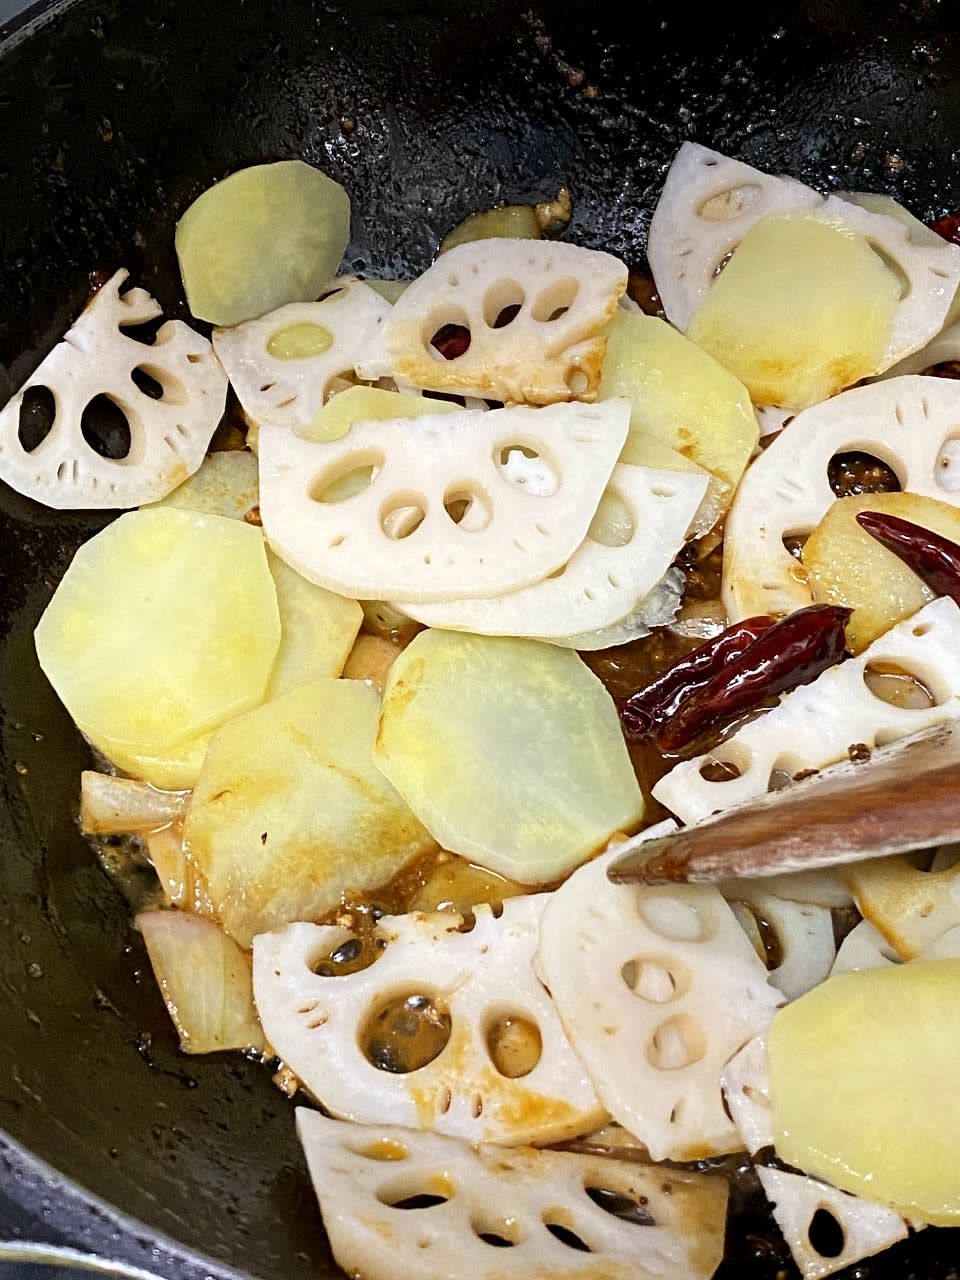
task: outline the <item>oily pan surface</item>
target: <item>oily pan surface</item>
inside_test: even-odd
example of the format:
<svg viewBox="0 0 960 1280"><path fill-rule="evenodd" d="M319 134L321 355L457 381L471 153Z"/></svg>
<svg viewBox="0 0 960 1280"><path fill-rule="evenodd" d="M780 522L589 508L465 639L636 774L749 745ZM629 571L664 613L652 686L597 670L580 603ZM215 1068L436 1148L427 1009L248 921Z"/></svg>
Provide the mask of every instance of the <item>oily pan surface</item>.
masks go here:
<svg viewBox="0 0 960 1280"><path fill-rule="evenodd" d="M761 20L637 3L627 16L591 3L447 5L403 0L344 3L155 0L150 6L79 0L8 33L0 49L0 397L5 400L55 342L85 300L89 272L125 266L173 315L185 315L173 250L175 216L210 182L245 164L300 155L344 183L354 202L348 268L398 276L427 266L439 237L464 214L499 200L545 199L569 185L576 206L570 239L619 254L640 268L647 226L666 164L687 137L819 185L889 190L925 219L960 205L954 150L960 148L960 39L954 14L935 5L776 4ZM74 551L108 517L49 513L0 486L0 1128L42 1161L143 1225L137 1236L113 1239L110 1215L84 1214L84 1197L55 1187L49 1221L101 1248L167 1272L174 1264L148 1249L151 1231L243 1272L289 1280L333 1274L294 1134L292 1109L263 1070L235 1055L190 1059L181 1055L124 901L77 832L78 776L90 757L36 665L31 632ZM884 1258L857 1267L859 1277L948 1277L957 1237L928 1230ZM748 1210L739 1220L725 1277L762 1280L784 1267L768 1223ZM0 1181L24 1197L23 1160L0 1144Z"/></svg>

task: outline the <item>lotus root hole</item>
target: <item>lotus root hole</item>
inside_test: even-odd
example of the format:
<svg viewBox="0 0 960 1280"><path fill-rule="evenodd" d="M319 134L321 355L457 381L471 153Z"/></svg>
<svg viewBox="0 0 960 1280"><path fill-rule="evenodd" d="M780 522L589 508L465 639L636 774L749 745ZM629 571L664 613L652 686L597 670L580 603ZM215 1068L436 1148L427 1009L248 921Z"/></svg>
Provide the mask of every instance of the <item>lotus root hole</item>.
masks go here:
<svg viewBox="0 0 960 1280"><path fill-rule="evenodd" d="M704 200L697 210L697 216L707 221L716 222L730 221L753 206L762 192L757 184L744 184L715 193Z"/></svg>
<svg viewBox="0 0 960 1280"><path fill-rule="evenodd" d="M377 450L368 450L359 455L355 454L323 470L315 477L308 490L311 499L321 504L334 504L345 501L360 494L373 482L384 462L384 454Z"/></svg>
<svg viewBox="0 0 960 1280"><path fill-rule="evenodd" d="M649 1202L646 1196L641 1195L635 1198L602 1186L586 1185L585 1191L590 1200L600 1208L621 1221L638 1226L656 1226L656 1220L648 1206Z"/></svg>
<svg viewBox="0 0 960 1280"><path fill-rule="evenodd" d="M706 1037L698 1021L688 1014L678 1014L662 1022L653 1033L646 1047L646 1058L656 1070L669 1071L681 1069L697 1063L705 1057L707 1049Z"/></svg>
<svg viewBox="0 0 960 1280"><path fill-rule="evenodd" d="M887 662L873 662L864 667L863 678L866 688L880 701L899 709L923 711L938 705L942 702L922 679L896 664Z"/></svg>
<svg viewBox="0 0 960 1280"><path fill-rule="evenodd" d="M27 388L22 397L19 412L18 440L25 452L31 453L41 445L53 428L56 416L56 401L53 393L48 387L38 385Z"/></svg>
<svg viewBox="0 0 960 1280"><path fill-rule="evenodd" d="M688 991L692 980L689 968L681 962L660 957L636 957L626 962L621 969L621 976L629 991L643 1000L654 1003L668 1003L681 997Z"/></svg>
<svg viewBox="0 0 960 1280"><path fill-rule="evenodd" d="M518 1219L512 1217L506 1218L477 1213L470 1218L470 1226L476 1236L491 1247L504 1248L514 1247L522 1243L525 1233Z"/></svg>
<svg viewBox="0 0 960 1280"><path fill-rule="evenodd" d="M496 282L487 289L483 302L483 315L486 325L494 330L508 327L516 318L522 309L526 296L523 287L514 280L504 279Z"/></svg>
<svg viewBox="0 0 960 1280"><path fill-rule="evenodd" d="M835 1258L841 1255L845 1247L845 1234L842 1226L829 1208L820 1205L813 1215L807 1233L809 1243L814 1252L825 1258Z"/></svg>
<svg viewBox="0 0 960 1280"><path fill-rule="evenodd" d="M379 515L380 528L388 538L394 541L402 540L416 533L426 517L427 509L427 500L424 495L411 491L400 491L393 494L381 507Z"/></svg>
<svg viewBox="0 0 960 1280"><path fill-rule="evenodd" d="M542 1056L542 1036L538 1025L534 1018L522 1011L502 1009L489 1012L485 1017L483 1031L486 1048L492 1064L500 1075L508 1079L518 1079L529 1075L538 1065Z"/></svg>
<svg viewBox="0 0 960 1280"><path fill-rule="evenodd" d="M449 486L444 496L444 508L450 520L466 532L480 532L488 526L492 518L492 504L488 494L469 482L462 481Z"/></svg>
<svg viewBox="0 0 960 1280"><path fill-rule="evenodd" d="M456 1185L444 1171L411 1171L380 1185L376 1192L377 1200L386 1207L410 1211L429 1209L447 1203L456 1193Z"/></svg>
<svg viewBox="0 0 960 1280"><path fill-rule="evenodd" d="M535 321L543 323L555 322L568 312L576 300L580 286L575 278L570 277L553 282L541 291L534 300L530 308L530 314Z"/></svg>
<svg viewBox="0 0 960 1280"><path fill-rule="evenodd" d="M361 1024L358 1035L358 1043L367 1060L379 1070L395 1074L407 1074L425 1067L442 1053L450 1039L451 1019L448 1010L437 997L422 991L398 993L374 1005Z"/></svg>

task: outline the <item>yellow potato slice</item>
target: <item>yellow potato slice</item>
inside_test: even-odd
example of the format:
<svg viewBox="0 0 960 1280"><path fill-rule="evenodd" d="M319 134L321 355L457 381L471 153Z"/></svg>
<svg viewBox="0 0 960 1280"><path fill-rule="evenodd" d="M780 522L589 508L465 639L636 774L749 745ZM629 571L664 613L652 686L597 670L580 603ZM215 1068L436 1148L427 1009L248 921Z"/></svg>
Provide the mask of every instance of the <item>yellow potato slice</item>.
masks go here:
<svg viewBox="0 0 960 1280"><path fill-rule="evenodd" d="M128 750L120 744L112 744L109 758L114 767L131 777L143 780L162 790L191 790L197 781L212 733L208 732L166 752L140 753Z"/></svg>
<svg viewBox="0 0 960 1280"><path fill-rule="evenodd" d="M855 516L862 511L875 511L905 519L960 543L960 507L907 492L853 496L835 501L804 544L802 558L815 602L849 606L855 609L846 627L847 647L856 655L869 645L875 638L934 599L934 592L899 558L859 526Z"/></svg>
<svg viewBox="0 0 960 1280"><path fill-rule="evenodd" d="M949 959L837 974L776 1013L768 1039L775 1146L779 1158L844 1190L939 1225L960 1225L960 1168L956 1156L960 1138L960 1109L956 1104L956 1070L960 1055L960 960Z"/></svg>
<svg viewBox="0 0 960 1280"><path fill-rule="evenodd" d="M279 642L280 626L275 593L260 530L235 520L169 508L154 508L123 515L79 549L34 633L40 665L84 735L121 769L128 757L168 758L230 717L258 704L263 698ZM158 785L180 787L183 783L138 772Z"/></svg>
<svg viewBox="0 0 960 1280"><path fill-rule="evenodd" d="M178 508L241 519L257 507L259 496L257 456L246 450L229 450L208 455L196 472L157 505Z"/></svg>
<svg viewBox="0 0 960 1280"><path fill-rule="evenodd" d="M374 760L441 845L483 867L526 885L556 880L602 847L614 831L634 829L644 815L642 797L626 750L612 698L575 653L534 641L431 630L420 633L395 661L386 684Z"/></svg>
<svg viewBox="0 0 960 1280"><path fill-rule="evenodd" d="M350 653L363 619L363 611L358 603L309 582L268 549L268 562L276 589L281 627L281 637L266 697L272 699L323 677L339 676Z"/></svg>
<svg viewBox="0 0 960 1280"><path fill-rule="evenodd" d="M479 904L500 904L506 899L526 892L524 887L481 867L477 867L456 856L438 863L410 905L410 910L431 912L439 910L449 910L465 916Z"/></svg>
<svg viewBox="0 0 960 1280"><path fill-rule="evenodd" d="M601 399L625 395L631 402L631 433L625 446L624 460L634 461L628 454L634 432L648 433L724 482L726 506L758 441L758 426L747 389L711 357L661 319L622 312L611 320L599 394Z"/></svg>
<svg viewBox="0 0 960 1280"><path fill-rule="evenodd" d="M334 395L318 413L309 427L300 433L305 438L317 441L335 441L346 435L356 421L404 419L408 420L423 416L462 411L462 407L454 402L416 395L399 393L372 387L356 386Z"/></svg>
<svg viewBox="0 0 960 1280"><path fill-rule="evenodd" d="M206 190L189 206L177 225L175 243L188 304L195 317L222 326L235 325L292 302L314 301L338 269L349 237L350 203L344 187L304 161L292 160L244 168Z"/></svg>
<svg viewBox="0 0 960 1280"><path fill-rule="evenodd" d="M741 380L756 403L802 408L819 402L881 369L900 295L900 282L862 235L809 214L798 212L762 219L745 236L694 315L686 334Z"/></svg>
<svg viewBox="0 0 960 1280"><path fill-rule="evenodd" d="M379 706L378 693L363 682L326 678L307 685L231 721L213 735L184 825L184 847L205 877L211 899L226 930L245 947L255 934L298 920L317 920L339 905L342 892L364 892L386 883L411 860L434 846L433 841L371 759Z"/></svg>
<svg viewBox="0 0 960 1280"><path fill-rule="evenodd" d="M938 871L921 869L923 853L866 860L843 869L842 874L862 915L873 924L904 959L911 959L960 922L960 879L960 867L954 866Z"/></svg>
<svg viewBox="0 0 960 1280"><path fill-rule="evenodd" d="M444 253L460 244L493 238L542 239L542 232L536 209L529 205L507 205L496 208L472 213L447 233L440 246L439 253Z"/></svg>

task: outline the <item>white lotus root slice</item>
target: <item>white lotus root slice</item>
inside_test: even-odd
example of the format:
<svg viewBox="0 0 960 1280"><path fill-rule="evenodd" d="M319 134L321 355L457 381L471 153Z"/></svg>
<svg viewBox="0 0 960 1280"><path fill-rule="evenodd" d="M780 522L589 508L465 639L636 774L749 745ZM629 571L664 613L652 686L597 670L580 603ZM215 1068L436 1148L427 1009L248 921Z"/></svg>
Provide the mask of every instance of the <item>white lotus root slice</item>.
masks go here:
<svg viewBox="0 0 960 1280"><path fill-rule="evenodd" d="M707 488L707 476L619 464L614 470L605 492L621 502L630 523L630 532L622 545L609 545L589 534L561 572L523 589L490 599L465 600L411 606L405 611L424 625L488 635L523 636L548 640L609 627L626 617L657 585L684 544L686 534Z"/></svg>
<svg viewBox="0 0 960 1280"><path fill-rule="evenodd" d="M804 1280L819 1280L890 1247L908 1236L907 1222L892 1209L854 1196L813 1179L771 1168L758 1168L757 1172L778 1224ZM820 1252L815 1243L820 1225L840 1231L843 1245L836 1254L831 1241L828 1254ZM818 1214L826 1215L827 1221L814 1222Z"/></svg>
<svg viewBox="0 0 960 1280"><path fill-rule="evenodd" d="M893 218L870 211L834 196L822 195L794 179L765 174L741 162L694 143L684 143L670 168L649 231L648 257L665 312L672 323L684 331L712 285L718 270L754 225L765 217L806 209L827 220L840 223L861 234L886 261L894 265L904 282L880 372L923 346L943 327L960 280L960 248L943 241L939 244L917 243L907 226Z"/></svg>
<svg viewBox="0 0 960 1280"><path fill-rule="evenodd" d="M838 949L836 958L831 970L831 975L863 969L891 967L901 963L901 958L893 947L871 921L863 918L846 936Z"/></svg>
<svg viewBox="0 0 960 1280"><path fill-rule="evenodd" d="M607 342L601 328L613 316L627 283L627 267L609 254L559 242L498 239L463 244L445 253L401 296L385 325L383 336L393 375L421 388L533 404L595 398ZM467 328L471 337L468 349L454 359L444 359L431 340L450 323ZM513 319L495 327L506 307L521 307Z"/></svg>
<svg viewBox="0 0 960 1280"><path fill-rule="evenodd" d="M474 1148L453 1138L390 1127L345 1124L300 1107L297 1112L297 1127L334 1257L344 1272L371 1280L451 1280L469 1275L474 1280L670 1280L709 1280L722 1257L727 1193L721 1179L649 1167L599 1156L485 1146Z"/></svg>
<svg viewBox="0 0 960 1280"><path fill-rule="evenodd" d="M151 346L126 335L124 329L158 319L162 310L147 292L136 287L119 294L129 272L120 270L96 292L72 327L0 412L0 477L18 492L54 508L129 508L163 498L198 469L225 407L227 380L207 341L181 321L168 321L160 327ZM89 403L102 395L121 409L130 430L130 449L122 459L103 458L83 437L83 414ZM46 437L29 452L19 440L20 416L25 394L34 388L45 388L53 395L54 419ZM138 370L159 385L163 395L155 399L132 381Z"/></svg>
<svg viewBox="0 0 960 1280"><path fill-rule="evenodd" d="M755 880L723 881L720 887L726 900L745 904L755 919L764 922L760 940L773 943L778 963L769 971L769 981L791 1001L825 980L829 974L836 955L831 911L827 907L791 901L772 892Z"/></svg>
<svg viewBox="0 0 960 1280"><path fill-rule="evenodd" d="M852 389L798 414L746 471L726 522L723 600L732 620L759 614L783 615L813 603L812 593L799 564L782 543L785 536L808 535L836 500L828 479L828 465L835 454L860 450L877 457L894 471L903 490L951 503L960 503L960 382L935 377L907 376Z"/></svg>
<svg viewBox="0 0 960 1280"><path fill-rule="evenodd" d="M922 374L938 365L945 364L954 364L960 362L960 319L947 326L934 336L930 342L889 369L881 377L885 379L914 374Z"/></svg>
<svg viewBox="0 0 960 1280"><path fill-rule="evenodd" d="M377 344L381 327L392 307L365 283L349 281L335 283L333 292L318 302L288 304L266 315L229 328L216 328L213 333L213 347L227 374L249 422L259 428L268 423L294 430L308 428L328 397L335 379L344 374L353 375ZM270 352L271 341L295 328L324 330L331 340L326 351L288 359Z"/></svg>
<svg viewBox="0 0 960 1280"><path fill-rule="evenodd" d="M614 885L607 880L607 865L624 851L622 845L578 870L550 899L543 914L537 964L573 1044L611 1116L645 1143L653 1159L693 1160L738 1149L741 1140L722 1103L720 1073L725 1062L768 1024L781 996L768 984L766 969L720 892L711 886L642 887ZM673 824L662 824L647 834L661 834Z"/></svg>
<svg viewBox="0 0 960 1280"><path fill-rule="evenodd" d="M551 638L551 643L580 651L595 651L629 643L650 634L653 629L669 624L675 617L680 608L686 584L686 576L681 568L673 566L644 598L625 617L602 629Z"/></svg>
<svg viewBox="0 0 960 1280"><path fill-rule="evenodd" d="M631 408L625 399L595 405L557 404L541 409L517 407L482 413L466 411L409 420L357 422L342 440L317 445L276 427L265 427L260 434L260 511L265 533L274 549L308 580L353 598L417 602L494 596L538 582L566 563L584 539L627 433ZM552 492L536 491L512 478L503 464L520 449L538 456L553 476ZM323 501L331 485L346 476L365 472L372 478L365 489L342 501Z"/></svg>
<svg viewBox="0 0 960 1280"><path fill-rule="evenodd" d="M652 788L654 797L687 825L766 793L775 770L794 774L809 769L817 770L845 759L852 745L873 747L890 743L960 715L960 611L952 599L939 598L876 639L862 654L826 670L814 681L781 696L778 704L733 734L714 750L679 763ZM922 710L894 706L874 694L864 681L866 670L874 664L888 664L912 675L929 690L934 704ZM723 780L711 781L717 762L730 766Z"/></svg>
<svg viewBox="0 0 960 1280"><path fill-rule="evenodd" d="M468 1139L508 1144L555 1141L587 1132L602 1122L606 1114L568 1041L548 995L537 978L532 965L545 894L507 899L498 919L487 906L476 907L474 929L459 933L462 917L449 913L419 913L382 919L377 930L386 947L372 966L346 976L324 977L314 972L318 963L351 936L345 929L300 923L257 937L254 942L254 994L271 1045L328 1110L340 1118L436 1130ZM374 1065L364 1048L374 1034L371 1020L397 997L423 995L450 1018L450 1038L435 1059L411 1071L393 1073ZM535 1065L516 1079L500 1073L488 1045L502 1020L508 1017L532 1028L534 1050L521 1066Z"/></svg>
<svg viewBox="0 0 960 1280"><path fill-rule="evenodd" d="M721 1071L721 1085L731 1116L744 1146L751 1155L774 1146L774 1139L769 1074L765 1036L759 1035L753 1038L724 1065Z"/></svg>

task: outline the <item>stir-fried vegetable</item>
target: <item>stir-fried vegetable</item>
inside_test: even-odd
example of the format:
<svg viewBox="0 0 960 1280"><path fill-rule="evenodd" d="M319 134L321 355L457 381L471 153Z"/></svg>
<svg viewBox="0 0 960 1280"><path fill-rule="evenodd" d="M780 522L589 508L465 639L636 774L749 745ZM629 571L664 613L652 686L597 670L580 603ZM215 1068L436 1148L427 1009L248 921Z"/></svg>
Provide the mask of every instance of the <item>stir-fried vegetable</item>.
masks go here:
<svg viewBox="0 0 960 1280"><path fill-rule="evenodd" d="M297 920L319 918L337 906L345 889L360 891L379 887L434 842L374 763L372 754L379 704L377 693L365 683L328 678L314 682L229 721L211 741L184 825L185 844L207 879L211 898L227 932L246 947L254 934Z"/></svg>
<svg viewBox="0 0 960 1280"><path fill-rule="evenodd" d="M114 764L158 785L171 784L152 767L151 760L184 751L193 740L262 700L281 635L276 599L260 531L238 521L166 507L124 515L80 548L37 627L36 644L40 664L83 732Z"/></svg>
<svg viewBox="0 0 960 1280"><path fill-rule="evenodd" d="M485 637L430 630L415 638L394 663L386 686L375 750L375 761L443 847L526 885L553 881L599 850L614 832L635 827L643 815L643 800L624 746L612 700L575 653L527 640Z"/></svg>
<svg viewBox="0 0 960 1280"><path fill-rule="evenodd" d="M290 302L314 300L338 269L349 235L350 207L346 191L321 171L299 160L243 168L202 193L181 217L176 234L176 246L186 296L194 317L221 325L235 325Z"/></svg>
<svg viewBox="0 0 960 1280"><path fill-rule="evenodd" d="M876 970L862 970L835 976L776 1014L769 1037L772 1102L777 1153L783 1160L850 1192L887 1203L922 1220L947 1225L960 1221L955 1155L960 1138L960 1114L952 1101L955 1066L960 1054L960 960L944 960Z"/></svg>
<svg viewBox="0 0 960 1280"><path fill-rule="evenodd" d="M950 848L922 855L927 808L959 830L950 762L955 734L934 728L960 715L960 385L922 375L960 351L952 329L960 253L887 198L826 196L689 143L671 169L649 234L655 280L630 292L652 311L658 291L670 324L626 297L627 265L611 255L542 239L570 217L568 193L554 207L505 207L469 217L443 244L444 253L411 285L335 277L349 226L349 200L336 182L297 161L244 170L216 185L184 214L176 236L186 292L195 314L218 324L210 344L180 324L163 328L145 366L142 350L124 332L153 302L113 278L49 359L56 392L94 385L74 349L104 350L139 397L160 390L153 416L170 438L131 428L131 458L78 458L64 470L43 443L30 450L29 394L41 372L0 414L0 453L17 459L10 474L24 493L160 497L149 509L122 518L82 548L36 630L41 663L83 732L130 778L83 774L81 823L92 834L130 835L152 862L168 907L137 916L159 985L186 1052L255 1047L282 1059L331 1118L299 1118L337 1261L366 1280L471 1270L480 1280L551 1273L708 1279L721 1256L724 1191L717 1183L642 1162L692 1161L746 1150L804 1280L815 1280L903 1238L924 1221L960 1225L952 1066L960 1052L960 871ZM247 423L216 438L238 451L209 457L197 471L228 376ZM696 831L642 830L646 792L688 825L754 800ZM835 832L801 855L810 805L825 797ZM911 830L900 841L889 781L911 780ZM526 1142L574 1141L586 1156L505 1149ZM840 1242L823 1242L819 1215L829 1213ZM78 399L50 437L70 436ZM840 761L784 798L774 793Z"/></svg>
<svg viewBox="0 0 960 1280"><path fill-rule="evenodd" d="M939 592L917 575L917 565L898 557L896 551L871 535L867 513L909 522L917 529L915 546L926 547L937 534L960 543L960 508L943 501L907 492L850 496L834 503L804 543L801 559L816 600L853 608L847 627L848 648L856 654L896 623L918 611Z"/></svg>
<svg viewBox="0 0 960 1280"><path fill-rule="evenodd" d="M263 1034L253 1004L250 959L213 921L180 911L161 910L139 914L135 921L144 938L156 978L185 1052L195 1054L230 1049L264 1048Z"/></svg>

